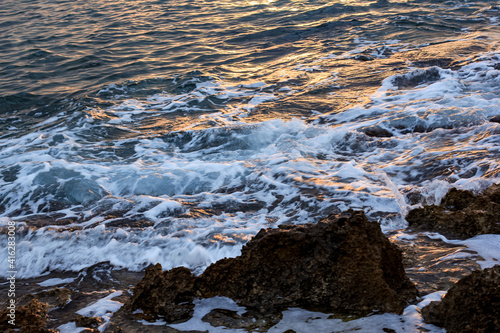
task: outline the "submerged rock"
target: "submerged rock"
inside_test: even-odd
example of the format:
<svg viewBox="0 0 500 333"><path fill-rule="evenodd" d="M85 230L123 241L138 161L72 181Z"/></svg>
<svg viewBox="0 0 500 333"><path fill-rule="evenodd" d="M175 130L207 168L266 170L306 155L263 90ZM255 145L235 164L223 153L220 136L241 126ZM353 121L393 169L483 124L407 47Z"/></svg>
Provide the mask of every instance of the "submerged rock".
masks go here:
<svg viewBox="0 0 500 333"><path fill-rule="evenodd" d="M432 67L424 69L419 69L406 74L394 76L393 80L393 84L399 88L397 89L407 88L411 88L415 87L424 83L431 83L440 80L441 76L438 67Z"/></svg>
<svg viewBox="0 0 500 333"><path fill-rule="evenodd" d="M500 265L493 266L495 267L476 271L457 282L457 284L451 288L441 302L432 302L427 306L422 309L422 314L426 322L446 328L448 332L500 332Z"/></svg>
<svg viewBox="0 0 500 333"><path fill-rule="evenodd" d="M191 315L194 297L205 298L220 296L232 298L240 305L262 313L276 313L288 307L297 307L328 312L363 315L375 311L401 313L406 305L417 296L417 290L404 271L401 253L383 234L378 223L368 221L363 212L350 211L343 214L326 218L315 224L281 226L276 229L263 229L243 247L241 257L222 259L208 267L202 275L196 277L186 268L176 268L163 273L159 264L148 269L145 277L134 290L134 296L127 305L132 311L141 309L145 315L154 318L160 316L169 321L186 319Z"/></svg>
<svg viewBox="0 0 500 333"><path fill-rule="evenodd" d="M498 116L493 116L492 119L491 117L489 121L492 122L500 123L500 115L496 115Z"/></svg>
<svg viewBox="0 0 500 333"><path fill-rule="evenodd" d="M377 125L378 126L373 126L364 128L363 131L367 136L374 137L392 137L393 135L391 132Z"/></svg>
<svg viewBox="0 0 500 333"><path fill-rule="evenodd" d="M47 323L49 319L47 315L47 304L39 302L37 299L32 299L28 305L24 306L19 306L15 308L15 325L10 324L9 321L13 318L9 317L10 310L6 309L0 312L0 331L5 332L18 332L41 333L54 333L58 331L46 328Z"/></svg>
<svg viewBox="0 0 500 333"><path fill-rule="evenodd" d="M439 206L433 205L427 205L422 208L418 208L410 211L406 217L410 227L417 230L428 230L438 232L450 237L460 238L462 239L472 237L478 234L500 233L500 198L500 185L497 184L490 187L483 194L475 195L469 191L460 190L453 188L446 194Z"/></svg>

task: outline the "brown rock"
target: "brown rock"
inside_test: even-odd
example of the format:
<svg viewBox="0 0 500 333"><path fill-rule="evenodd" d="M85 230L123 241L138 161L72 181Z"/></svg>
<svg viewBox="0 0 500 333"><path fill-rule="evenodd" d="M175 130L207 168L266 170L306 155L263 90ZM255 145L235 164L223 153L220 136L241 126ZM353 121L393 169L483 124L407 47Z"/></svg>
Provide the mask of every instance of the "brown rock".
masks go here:
<svg viewBox="0 0 500 333"><path fill-rule="evenodd" d="M426 322L446 328L448 333L459 332L468 332L472 333L491 332L500 332L500 265L493 266L495 267L476 271L457 282L448 292L441 302L432 302L427 306L422 309L422 314Z"/></svg>
<svg viewBox="0 0 500 333"><path fill-rule="evenodd" d="M0 331L5 332L15 331L12 329L19 329L19 332L34 333L56 333L56 330L48 329L46 327L48 321L47 310L47 305L38 301L37 299L33 299L27 306L18 306L15 310L15 325L11 325L8 321L12 319L9 316L9 309L6 309L0 312Z"/></svg>
<svg viewBox="0 0 500 333"><path fill-rule="evenodd" d="M449 237L465 239L472 237L478 234L500 233L500 198L500 185L493 185L480 195L475 195L469 191L458 190L453 188L446 195L439 206L433 205L427 205L422 208L418 208L410 211L406 217L410 227L416 230L427 230L439 232Z"/></svg>
<svg viewBox="0 0 500 333"><path fill-rule="evenodd" d="M378 126L373 126L364 128L363 131L367 136L374 137L392 137L393 135L391 132L377 125Z"/></svg>
<svg viewBox="0 0 500 333"><path fill-rule="evenodd" d="M300 307L328 312L338 312L352 314L364 314L374 311L392 312L401 313L406 304L416 296L417 292L414 286L405 275L400 251L388 241L381 231L378 223L368 222L364 213L350 211L343 215L331 216L315 224L292 226L282 226L277 229L263 229L243 247L241 256L222 260L210 266L206 270L197 280L197 295L202 297L225 296L233 299L243 306L259 309L264 312L278 310L288 307Z"/></svg>
<svg viewBox="0 0 500 333"><path fill-rule="evenodd" d="M145 278L136 287L129 306L131 310L142 309L147 316L162 316L169 321L187 319L192 313L194 296L201 298L223 296L231 298L243 306L265 313L276 313L288 307L301 307L313 310L351 314L365 314L375 311L401 313L406 305L417 295L417 289L404 273L401 253L383 234L378 223L368 222L363 212L350 211L342 215L331 216L315 224L281 226L277 229L263 229L243 247L241 257L223 259L209 266L203 274L196 279L186 268L177 268L163 273L159 264L147 270Z"/></svg>
<svg viewBox="0 0 500 333"><path fill-rule="evenodd" d="M96 329L101 325L103 321L102 318L98 317L90 317L78 315L77 316L75 320L75 323L77 327L87 327L91 328Z"/></svg>
<svg viewBox="0 0 500 333"><path fill-rule="evenodd" d="M142 281L137 284L133 291L133 296L127 305L132 311L139 309L143 311L143 319L150 320L159 316L164 317L167 321L172 322L186 320L192 316L194 305L192 302L194 298L194 283L196 278L186 267L178 267L163 273L160 263L148 268Z"/></svg>
<svg viewBox="0 0 500 333"><path fill-rule="evenodd" d="M273 326L279 323L282 319L282 315L262 314L261 313L252 311L246 312L240 315L237 311L233 311L225 309L213 309L201 319L211 324L211 326L217 327L221 326L227 329L242 329L248 332L266 332Z"/></svg>
<svg viewBox="0 0 500 333"><path fill-rule="evenodd" d="M43 303L47 304L47 310L50 311L56 308L61 308L67 305L71 300L71 290L65 288L61 288L57 287L55 288L41 291L36 293L24 295L19 300L20 305L27 305L32 299L36 299Z"/></svg>

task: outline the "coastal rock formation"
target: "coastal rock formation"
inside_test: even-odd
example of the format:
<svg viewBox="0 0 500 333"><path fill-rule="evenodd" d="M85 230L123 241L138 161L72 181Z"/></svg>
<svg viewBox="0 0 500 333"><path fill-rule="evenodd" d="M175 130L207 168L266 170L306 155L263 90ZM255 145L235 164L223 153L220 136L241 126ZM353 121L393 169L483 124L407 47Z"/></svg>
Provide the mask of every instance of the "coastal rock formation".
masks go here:
<svg viewBox="0 0 500 333"><path fill-rule="evenodd" d="M48 320L47 311L47 305L38 301L37 299L32 299L28 305L15 307L15 325L12 325L8 322L13 318L9 317L10 312L8 308L0 312L0 331L8 333L14 332L37 333L56 333L56 331L51 329L46 328Z"/></svg>
<svg viewBox="0 0 500 333"><path fill-rule="evenodd" d="M426 322L446 328L449 333L458 332L500 332L500 264L491 268L475 271L459 281L448 292L441 302L432 302L427 306L422 309L422 314Z"/></svg>
<svg viewBox="0 0 500 333"><path fill-rule="evenodd" d="M77 315L76 320L75 318L75 323L77 327L85 327L93 329L99 332L98 327L102 324L103 320L102 318L98 317L92 317Z"/></svg>
<svg viewBox="0 0 500 333"><path fill-rule="evenodd" d="M50 311L56 308L62 308L68 304L71 300L72 291L66 288L54 288L22 296L19 299L19 305L27 305L34 299L36 299L47 306L47 311Z"/></svg>
<svg viewBox="0 0 500 333"><path fill-rule="evenodd" d="M500 233L500 198L500 185L496 184L487 189L483 194L475 195L469 191L460 190L453 188L446 194L439 206L433 205L427 205L422 208L418 208L410 211L406 217L410 227L417 230L428 230L438 232L450 237L465 239L479 234Z"/></svg>
<svg viewBox="0 0 500 333"><path fill-rule="evenodd" d="M204 297L225 296L233 299L244 306L260 309L265 312L292 306L328 311L359 314L368 313L374 310L401 313L406 303L416 295L416 289L406 276L403 268L401 254L397 248L391 244L381 231L378 223L368 221L363 213L351 211L343 215L331 216L315 224L281 226L277 229L263 229L242 250L242 256L221 260L210 266L206 270L197 280L197 294Z"/></svg>
<svg viewBox="0 0 500 333"><path fill-rule="evenodd" d="M273 326L279 323L282 319L282 315L278 314L263 314L259 312L250 311L240 314L238 312L225 309L213 309L202 318L202 321L206 322L215 327L223 327L227 329L242 329L248 332L266 332Z"/></svg>
<svg viewBox="0 0 500 333"><path fill-rule="evenodd" d="M134 289L133 295L128 304L132 311L139 309L143 311L142 316L144 319L149 320L160 316L169 322L181 321L188 319L192 316L194 306L193 302L194 298L194 285L196 278L186 267L177 267L164 273L160 264L157 264L148 268L142 281L137 284Z"/></svg>
<svg viewBox="0 0 500 333"><path fill-rule="evenodd" d="M222 259L208 267L202 275L196 277L185 268L177 268L162 273L160 264L149 268L143 281L138 284L128 305L131 311L141 309L146 315L159 315L170 321L187 318L192 310L193 297L204 298L219 296L233 298L239 305L265 313L276 313L288 307L299 307L314 310L362 315L375 311L402 313L403 309L417 294L417 290L404 272L401 253L383 234L378 223L368 221L363 212L349 211L340 215L330 216L314 224L280 226L276 229L263 229L243 247L241 257Z"/></svg>

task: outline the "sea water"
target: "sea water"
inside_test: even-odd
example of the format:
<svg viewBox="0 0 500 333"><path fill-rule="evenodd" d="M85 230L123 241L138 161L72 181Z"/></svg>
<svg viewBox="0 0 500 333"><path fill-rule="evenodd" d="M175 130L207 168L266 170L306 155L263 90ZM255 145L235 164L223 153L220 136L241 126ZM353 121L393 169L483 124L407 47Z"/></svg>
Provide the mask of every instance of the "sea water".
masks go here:
<svg viewBox="0 0 500 333"><path fill-rule="evenodd" d="M238 255L243 244L264 227L308 223L349 208L362 209L386 231L405 228L408 209L438 202L451 187L479 192L500 179L500 123L491 120L500 115L500 8L496 1L324 1L320 0L198 1L94 1L90 2L3 0L0 10L0 224L6 231L9 221L16 221L17 278L30 278L53 272L75 272L101 262L136 272L158 262L166 269L184 265L198 272L219 259ZM0 275L7 276L7 255L0 257ZM0 243L7 246L7 234L1 234Z"/></svg>

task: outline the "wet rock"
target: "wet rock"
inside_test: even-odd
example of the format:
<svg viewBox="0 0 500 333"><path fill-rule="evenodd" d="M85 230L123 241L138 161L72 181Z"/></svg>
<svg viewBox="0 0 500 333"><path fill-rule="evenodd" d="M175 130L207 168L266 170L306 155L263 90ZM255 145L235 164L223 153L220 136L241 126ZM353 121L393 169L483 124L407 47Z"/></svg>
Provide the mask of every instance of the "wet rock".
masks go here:
<svg viewBox="0 0 500 333"><path fill-rule="evenodd" d="M353 58L356 60L361 61L372 61L375 59L372 57L367 55L359 54L361 55L357 55Z"/></svg>
<svg viewBox="0 0 500 333"><path fill-rule="evenodd" d="M130 272L126 270L118 270L109 262L102 262L84 269L80 271L73 284L71 284L81 291L91 292L98 290L123 289L128 289L130 285L134 285L143 278L143 274L139 272Z"/></svg>
<svg viewBox="0 0 500 333"><path fill-rule="evenodd" d="M391 132L379 126L371 126L373 127L368 127L363 129L363 132L367 135L371 137L392 137L393 135Z"/></svg>
<svg viewBox="0 0 500 333"><path fill-rule="evenodd" d="M33 299L27 306L17 306L15 310L15 325L10 324L8 320L11 320L9 309L6 309L0 312L0 331L5 332L14 332L37 333L54 333L58 331L46 328L48 320L47 311L47 305L38 301L37 299ZM15 330L13 329L19 329L19 331Z"/></svg>
<svg viewBox="0 0 500 333"><path fill-rule="evenodd" d="M419 69L407 74L401 75L396 75L393 80L393 84L399 88L399 89L404 88L412 88L417 86L421 84L429 82L429 83L437 81L441 78L438 67L432 67L425 69Z"/></svg>
<svg viewBox="0 0 500 333"><path fill-rule="evenodd" d="M203 274L196 278L188 269L181 267L163 273L159 264L147 269L145 277L134 289L134 295L127 306L130 311L141 309L143 318L153 319L160 316L169 321L185 320L192 315L194 297L203 298L218 296L228 297L251 310L265 314L278 313L288 307L299 307L319 311L363 315L374 311L402 313L405 306L417 296L417 290L405 274L400 250L384 236L378 223L368 221L363 212L349 211L343 214L328 217L315 224L281 226L276 229L263 229L243 247L241 257L223 259L209 266Z"/></svg>
<svg viewBox="0 0 500 333"><path fill-rule="evenodd" d="M452 58L434 58L436 59L419 60L411 62L414 66L419 67L431 67L436 66L442 68L449 68L453 67L453 64L455 60Z"/></svg>
<svg viewBox="0 0 500 333"><path fill-rule="evenodd" d="M62 308L71 301L71 291L66 288L59 288L58 287L31 294L23 295L25 296L20 297L19 302L22 305L27 305L31 300L36 299L41 302L46 304L48 311L50 311L56 308Z"/></svg>
<svg viewBox="0 0 500 333"><path fill-rule="evenodd" d="M427 306L422 309L422 314L426 322L446 328L448 332L500 332L500 265L493 266L495 267L476 271L457 282L457 284L451 288L441 302L432 302Z"/></svg>
<svg viewBox="0 0 500 333"><path fill-rule="evenodd" d="M383 332L390 333L398 333L394 330L389 328L383 328L383 330L382 328Z"/></svg>
<svg viewBox="0 0 500 333"><path fill-rule="evenodd" d="M500 123L500 115L496 115L498 116L495 116L489 119L491 120L488 121L493 122Z"/></svg>
<svg viewBox="0 0 500 333"><path fill-rule="evenodd" d="M378 223L368 222L364 213L350 211L343 215L331 216L315 224L292 226L281 226L277 229L263 229L247 244L243 247L241 256L235 258L223 259L210 266L206 270L197 280L197 295L202 297L223 296L234 299L241 305L267 312L271 312L288 307L302 307L307 309L352 314L364 314L374 311L401 313L405 305L417 295L415 287L406 276L403 268L401 253L382 233Z"/></svg>
<svg viewBox="0 0 500 333"><path fill-rule="evenodd" d="M252 311L246 312L241 315L236 311L224 309L213 309L201 319L211 324L212 326L217 327L221 326L226 328L235 329L242 329L249 332L266 332L273 326L279 323L282 318L282 314L272 315L264 315L259 312Z"/></svg>
<svg viewBox="0 0 500 333"><path fill-rule="evenodd" d="M445 196L439 206L433 205L429 205L419 208L410 211L406 217L410 227L416 230L428 230L438 232L450 237L463 239L472 237L478 234L500 233L500 204L500 185L493 185L482 194L476 195L469 191L451 189Z"/></svg>
<svg viewBox="0 0 500 333"><path fill-rule="evenodd" d="M141 317L147 320L152 320L160 316L169 322L175 322L189 319L192 315L194 307L194 285L196 277L186 267L178 267L163 273L160 263L156 265L148 268L142 281L137 284L133 291L133 296L127 304L131 311L142 310Z"/></svg>
<svg viewBox="0 0 500 333"><path fill-rule="evenodd" d="M90 317L78 315L77 316L75 320L75 323L77 327L86 327L96 329L102 324L103 320L102 318L98 317Z"/></svg>

